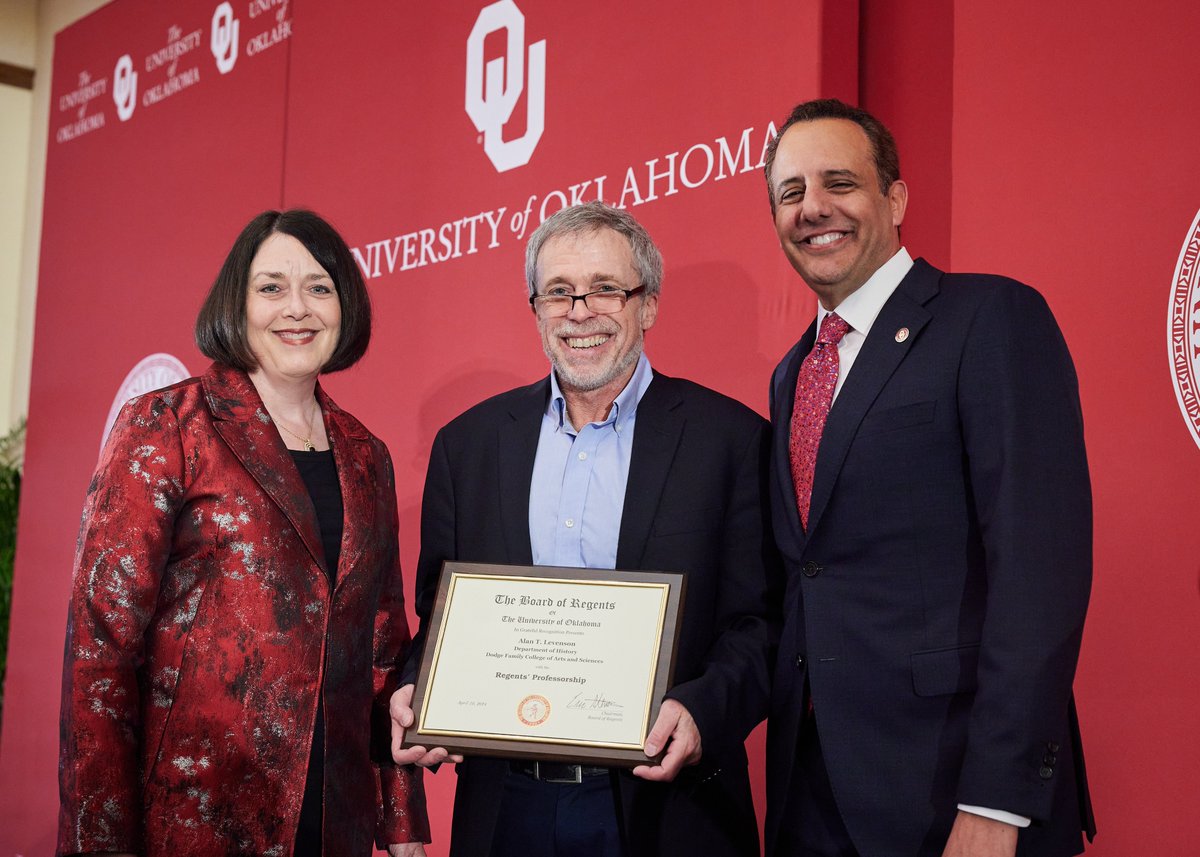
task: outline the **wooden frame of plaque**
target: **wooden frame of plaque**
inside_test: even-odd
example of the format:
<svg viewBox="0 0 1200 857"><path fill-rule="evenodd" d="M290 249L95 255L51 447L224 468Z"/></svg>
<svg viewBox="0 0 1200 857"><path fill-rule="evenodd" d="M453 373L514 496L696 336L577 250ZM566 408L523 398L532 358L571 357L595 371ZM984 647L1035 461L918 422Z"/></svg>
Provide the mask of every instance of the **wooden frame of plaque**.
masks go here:
<svg viewBox="0 0 1200 857"><path fill-rule="evenodd" d="M404 746L443 747L453 753L620 766L653 764L641 747L672 681L686 581L683 573L485 564L448 561L443 566L413 697L414 726L407 731Z"/></svg>

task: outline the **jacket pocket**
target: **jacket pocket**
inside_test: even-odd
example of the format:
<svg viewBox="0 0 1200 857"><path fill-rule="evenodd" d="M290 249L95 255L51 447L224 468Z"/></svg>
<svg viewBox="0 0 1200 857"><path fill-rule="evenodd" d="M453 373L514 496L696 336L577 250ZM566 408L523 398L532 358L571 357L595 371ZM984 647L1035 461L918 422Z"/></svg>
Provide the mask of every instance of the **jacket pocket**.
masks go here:
<svg viewBox="0 0 1200 857"><path fill-rule="evenodd" d="M914 691L918 696L927 697L949 694L972 692L976 690L979 655L979 643L962 646L911 653L911 663Z"/></svg>
<svg viewBox="0 0 1200 857"><path fill-rule="evenodd" d="M933 421L937 404L936 399L889 408L881 411L868 413L864 418L859 428L858 435L896 430L926 423Z"/></svg>

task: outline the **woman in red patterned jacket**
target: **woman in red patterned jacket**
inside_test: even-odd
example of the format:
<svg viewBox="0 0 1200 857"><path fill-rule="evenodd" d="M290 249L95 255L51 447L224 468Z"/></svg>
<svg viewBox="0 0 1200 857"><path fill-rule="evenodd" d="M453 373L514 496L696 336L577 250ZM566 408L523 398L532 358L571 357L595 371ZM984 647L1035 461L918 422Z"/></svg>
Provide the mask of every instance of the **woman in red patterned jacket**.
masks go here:
<svg viewBox="0 0 1200 857"><path fill-rule="evenodd" d="M157 855L314 855L366 857L376 844L397 855L423 855L428 825L419 773L390 763L387 703L410 641L402 597L393 470L387 448L321 390L317 375L350 367L363 355L369 341L372 315L364 281L343 239L316 214L299 210L257 216L238 237L202 307L195 329L199 348L216 362L203 375L129 401L114 426L89 489L76 556L65 657L60 766L61 810L58 852Z"/></svg>

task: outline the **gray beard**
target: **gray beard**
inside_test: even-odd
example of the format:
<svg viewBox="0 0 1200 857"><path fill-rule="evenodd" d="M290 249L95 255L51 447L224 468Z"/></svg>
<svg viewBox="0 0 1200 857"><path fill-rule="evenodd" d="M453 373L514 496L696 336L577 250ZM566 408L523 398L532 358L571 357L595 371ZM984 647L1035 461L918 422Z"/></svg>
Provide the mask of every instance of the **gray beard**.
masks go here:
<svg viewBox="0 0 1200 857"><path fill-rule="evenodd" d="M636 364L643 351L643 338L639 335L636 347L631 350L607 370L593 377L581 377L569 368L557 363L548 348L544 350L558 379L560 386L583 392L589 392L600 389L614 381Z"/></svg>

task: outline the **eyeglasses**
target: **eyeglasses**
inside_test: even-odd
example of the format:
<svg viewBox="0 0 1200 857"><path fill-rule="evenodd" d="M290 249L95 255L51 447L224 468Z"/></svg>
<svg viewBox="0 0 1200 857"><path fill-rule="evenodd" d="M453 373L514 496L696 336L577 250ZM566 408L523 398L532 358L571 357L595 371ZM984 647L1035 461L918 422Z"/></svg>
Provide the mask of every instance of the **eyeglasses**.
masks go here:
<svg viewBox="0 0 1200 857"><path fill-rule="evenodd" d="M539 317L545 319L563 317L569 314L577 301L583 301L586 307L594 313L604 315L620 312L624 307L628 299L645 291L645 285L628 290L613 288L607 288L580 295L560 294L533 295L528 299Z"/></svg>

